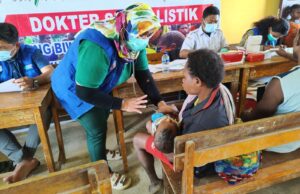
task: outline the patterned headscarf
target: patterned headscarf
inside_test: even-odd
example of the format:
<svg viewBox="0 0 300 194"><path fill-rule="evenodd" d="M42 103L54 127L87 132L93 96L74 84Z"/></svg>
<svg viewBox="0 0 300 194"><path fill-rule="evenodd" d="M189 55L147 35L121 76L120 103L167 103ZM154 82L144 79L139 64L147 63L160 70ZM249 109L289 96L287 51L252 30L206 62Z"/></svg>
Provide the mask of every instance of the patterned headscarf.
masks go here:
<svg viewBox="0 0 300 194"><path fill-rule="evenodd" d="M93 28L99 31L107 38L113 40L117 49L119 57L129 61L136 59L138 56L139 52L130 51L127 47L125 42L128 38L123 36L129 33L137 37L147 32L151 32L153 35L160 27L160 21L154 13L150 6L144 3L137 3L132 5L123 10L116 12L115 17L105 20L96 21L91 24L89 28ZM124 33L125 30L128 33Z"/></svg>

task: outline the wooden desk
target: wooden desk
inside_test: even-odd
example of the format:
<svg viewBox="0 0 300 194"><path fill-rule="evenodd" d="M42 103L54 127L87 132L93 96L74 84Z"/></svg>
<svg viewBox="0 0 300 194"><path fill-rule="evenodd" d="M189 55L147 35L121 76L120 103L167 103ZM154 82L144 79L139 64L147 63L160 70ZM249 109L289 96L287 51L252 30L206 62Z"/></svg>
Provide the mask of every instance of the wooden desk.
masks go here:
<svg viewBox="0 0 300 194"><path fill-rule="evenodd" d="M244 105L246 98L248 83L249 80L253 80L259 78L270 76L274 76L288 71L293 67L297 65L297 62L292 61L286 58L281 57L277 56L279 57L272 57L272 59L265 60L261 62L249 63L251 62L246 62L244 67L241 71L240 90L240 99L238 105L238 115L240 115L244 108Z"/></svg>
<svg viewBox="0 0 300 194"><path fill-rule="evenodd" d="M49 172L55 171L55 166L47 132L45 128L44 120L43 116L48 107L51 106L53 119L54 120L57 137L57 139L59 146L59 162L64 162L65 158L65 154L62 140L62 136L60 126L58 119L56 110L53 105L54 101L54 96L49 84L41 87L35 91L20 92L6 93L0 93L0 129L7 128L16 127L25 125L36 124L38 129L38 132L40 137L45 159Z"/></svg>
<svg viewBox="0 0 300 194"><path fill-rule="evenodd" d="M182 85L183 71L175 71L177 72L162 73L158 73L152 74L158 88L161 94L179 91L183 90L182 89ZM122 155L124 170L127 171L128 167L127 160L126 147L124 137L124 125L122 111L118 110L114 110L113 113L118 143ZM225 66L225 75L223 83L231 83L231 92L235 99L238 90L240 74L240 70L245 67L243 65L236 65L232 66ZM113 96L124 98L130 98L135 96L133 88L133 84L135 84L137 96L143 95L143 93L137 84L135 79L131 78L125 83L113 90Z"/></svg>

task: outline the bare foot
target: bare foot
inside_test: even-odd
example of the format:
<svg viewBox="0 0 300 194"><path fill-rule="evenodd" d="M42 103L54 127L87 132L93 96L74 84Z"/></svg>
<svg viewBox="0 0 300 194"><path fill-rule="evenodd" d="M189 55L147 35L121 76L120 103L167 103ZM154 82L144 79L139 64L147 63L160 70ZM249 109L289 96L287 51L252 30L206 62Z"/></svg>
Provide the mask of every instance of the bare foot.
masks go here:
<svg viewBox="0 0 300 194"><path fill-rule="evenodd" d="M36 159L35 158L28 160L24 160L18 164L17 165L15 169L10 176L4 178L3 181L8 183L12 183L23 180L39 165L39 161Z"/></svg>

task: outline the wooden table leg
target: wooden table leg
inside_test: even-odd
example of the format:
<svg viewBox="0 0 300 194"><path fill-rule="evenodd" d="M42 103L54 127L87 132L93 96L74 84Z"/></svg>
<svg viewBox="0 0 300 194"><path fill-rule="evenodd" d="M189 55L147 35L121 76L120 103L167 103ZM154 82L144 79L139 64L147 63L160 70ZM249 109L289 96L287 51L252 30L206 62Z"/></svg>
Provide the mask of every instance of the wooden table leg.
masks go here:
<svg viewBox="0 0 300 194"><path fill-rule="evenodd" d="M244 106L246 99L248 84L249 76L250 72L250 68L243 68L241 69L240 78L239 95L239 100L237 108L237 115L239 118L241 114L244 109Z"/></svg>
<svg viewBox="0 0 300 194"><path fill-rule="evenodd" d="M40 108L35 108L34 111L34 115L38 131L42 146L46 163L48 168L49 172L54 172L55 170L55 164L54 162L51 148L47 131L44 126L42 116L42 112Z"/></svg>
<svg viewBox="0 0 300 194"><path fill-rule="evenodd" d="M233 100L235 104L236 107L237 105L237 96L239 84L239 82L237 81L233 82L231 82L230 89L230 93L232 94Z"/></svg>
<svg viewBox="0 0 300 194"><path fill-rule="evenodd" d="M121 152L123 161L124 171L127 172L128 170L128 165L127 156L125 140L124 135L124 127L123 116L122 111L118 110L114 110L113 113L114 118L116 126L117 138L119 143L119 148Z"/></svg>
<svg viewBox="0 0 300 194"><path fill-rule="evenodd" d="M119 135L118 123L117 125L118 122L116 112L116 110L111 111L113 112L113 116L115 128L115 132L118 146L119 148L120 143L119 142L119 138L118 133Z"/></svg>
<svg viewBox="0 0 300 194"><path fill-rule="evenodd" d="M55 126L57 141L59 149L59 159L58 157L59 166L66 161L66 159L64 145L62 133L61 127L58 114L57 109L55 105L55 98L53 92L52 94L52 102L51 107L53 119Z"/></svg>

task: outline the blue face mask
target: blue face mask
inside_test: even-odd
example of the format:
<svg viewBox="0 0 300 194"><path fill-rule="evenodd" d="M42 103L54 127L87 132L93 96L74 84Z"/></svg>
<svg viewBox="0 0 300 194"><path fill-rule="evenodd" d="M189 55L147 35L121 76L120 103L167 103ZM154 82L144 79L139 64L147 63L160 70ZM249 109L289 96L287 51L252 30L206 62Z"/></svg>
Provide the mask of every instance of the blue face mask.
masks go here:
<svg viewBox="0 0 300 194"><path fill-rule="evenodd" d="M279 38L275 38L270 32L267 37L269 41L273 42L277 42L277 39Z"/></svg>
<svg viewBox="0 0 300 194"><path fill-rule="evenodd" d="M218 27L218 24L216 23L208 24L210 23L205 23L205 27L204 31L208 33L212 33L215 32Z"/></svg>
<svg viewBox="0 0 300 194"><path fill-rule="evenodd" d="M294 23L299 24L300 24L300 20L298 19L294 21Z"/></svg>
<svg viewBox="0 0 300 194"><path fill-rule="evenodd" d="M142 50L146 48L148 44L149 40L150 39L145 39L134 37L133 35L129 34L129 37L127 42L126 40L126 44L128 48L132 51L133 51L137 52Z"/></svg>
<svg viewBox="0 0 300 194"><path fill-rule="evenodd" d="M6 61L12 58L11 53L11 51L0 51L0 61Z"/></svg>

